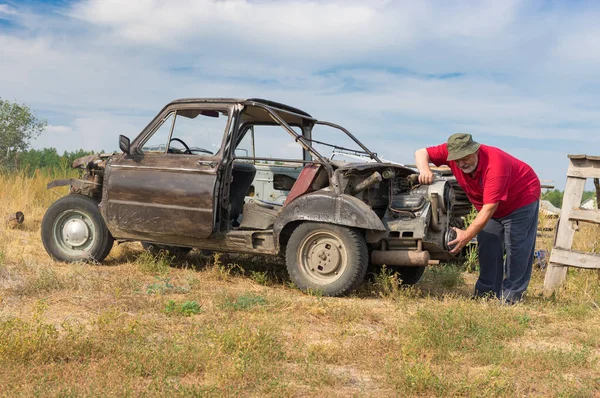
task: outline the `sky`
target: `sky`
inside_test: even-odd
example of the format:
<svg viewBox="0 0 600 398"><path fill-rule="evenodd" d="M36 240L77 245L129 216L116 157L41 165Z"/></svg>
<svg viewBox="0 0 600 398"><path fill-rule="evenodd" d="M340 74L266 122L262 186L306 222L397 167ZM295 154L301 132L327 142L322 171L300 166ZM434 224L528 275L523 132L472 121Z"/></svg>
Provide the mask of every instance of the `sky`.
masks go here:
<svg viewBox="0 0 600 398"><path fill-rule="evenodd" d="M542 180L550 180L563 189L569 154L600 155L600 23L600 2L572 0L433 1L353 0L309 1L267 0L82 0L26 1L0 0L0 98L27 104L49 124L45 132L31 144L34 148L55 147L59 152L80 149L117 151L119 133L134 138L165 104L176 98L203 97L267 98L303 109L318 119L342 124L382 157L401 163L413 163L415 149L443 143L452 132L470 132L476 141L500 148L531 165Z"/></svg>

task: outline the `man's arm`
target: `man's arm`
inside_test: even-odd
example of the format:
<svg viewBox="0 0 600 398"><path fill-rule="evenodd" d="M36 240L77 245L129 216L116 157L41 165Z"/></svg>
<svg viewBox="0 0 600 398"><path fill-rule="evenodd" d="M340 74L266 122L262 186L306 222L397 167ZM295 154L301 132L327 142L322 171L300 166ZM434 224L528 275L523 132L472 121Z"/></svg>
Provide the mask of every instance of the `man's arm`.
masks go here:
<svg viewBox="0 0 600 398"><path fill-rule="evenodd" d="M499 202L491 204L484 204L482 208L478 213L478 214L469 227L465 230L454 228L457 234L457 238L447 244L451 246L455 245L453 249L449 252L452 254L457 254L481 231L492 217L498 207Z"/></svg>
<svg viewBox="0 0 600 398"><path fill-rule="evenodd" d="M434 177L429 165L429 161L430 161L428 152L425 147L415 152L415 163L419 172L419 183L428 185L433 183Z"/></svg>

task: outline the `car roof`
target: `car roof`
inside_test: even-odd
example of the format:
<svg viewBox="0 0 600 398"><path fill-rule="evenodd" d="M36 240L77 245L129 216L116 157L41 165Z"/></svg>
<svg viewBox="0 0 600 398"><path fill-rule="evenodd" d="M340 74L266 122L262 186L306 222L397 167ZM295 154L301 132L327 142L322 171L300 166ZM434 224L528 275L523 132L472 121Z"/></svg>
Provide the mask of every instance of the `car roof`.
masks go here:
<svg viewBox="0 0 600 398"><path fill-rule="evenodd" d="M190 103L229 103L233 104L238 103L248 105L259 104L267 107L297 114L312 119L312 116L306 112L294 107L274 101L258 98L243 99L235 98L182 98L170 102L169 105L173 104Z"/></svg>

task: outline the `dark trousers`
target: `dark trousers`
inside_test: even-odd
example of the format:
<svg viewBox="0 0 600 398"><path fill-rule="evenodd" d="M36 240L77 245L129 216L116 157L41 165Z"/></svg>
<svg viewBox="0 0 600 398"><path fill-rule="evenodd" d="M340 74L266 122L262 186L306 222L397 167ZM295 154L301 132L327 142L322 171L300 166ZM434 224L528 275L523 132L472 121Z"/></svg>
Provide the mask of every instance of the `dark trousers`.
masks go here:
<svg viewBox="0 0 600 398"><path fill-rule="evenodd" d="M505 217L490 219L486 225L477 236L479 252L480 275L475 287L475 296L494 295L507 303L513 303L520 300L530 281L534 256L538 219L539 201L535 202L517 209Z"/></svg>

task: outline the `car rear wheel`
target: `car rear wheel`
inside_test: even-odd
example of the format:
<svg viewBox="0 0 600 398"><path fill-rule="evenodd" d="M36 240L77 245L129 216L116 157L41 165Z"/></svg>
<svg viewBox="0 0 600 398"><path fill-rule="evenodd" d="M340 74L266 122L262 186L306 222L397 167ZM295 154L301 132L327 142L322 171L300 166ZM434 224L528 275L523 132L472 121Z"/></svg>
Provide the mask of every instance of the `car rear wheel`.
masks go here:
<svg viewBox="0 0 600 398"><path fill-rule="evenodd" d="M42 219L41 235L44 246L49 255L56 260L66 262L87 261L91 260L101 262L109 253L114 243L114 239L108 230L96 203L92 198L83 195L71 194L60 199L50 206Z"/></svg>
<svg viewBox="0 0 600 398"><path fill-rule="evenodd" d="M368 252L366 243L363 236L356 230L341 226L318 223L304 223L297 227L291 235L286 248L286 263L289 275L293 282L302 290L312 290L319 291L328 296L338 296L346 293L357 287L363 280L367 270L368 262Z"/></svg>

